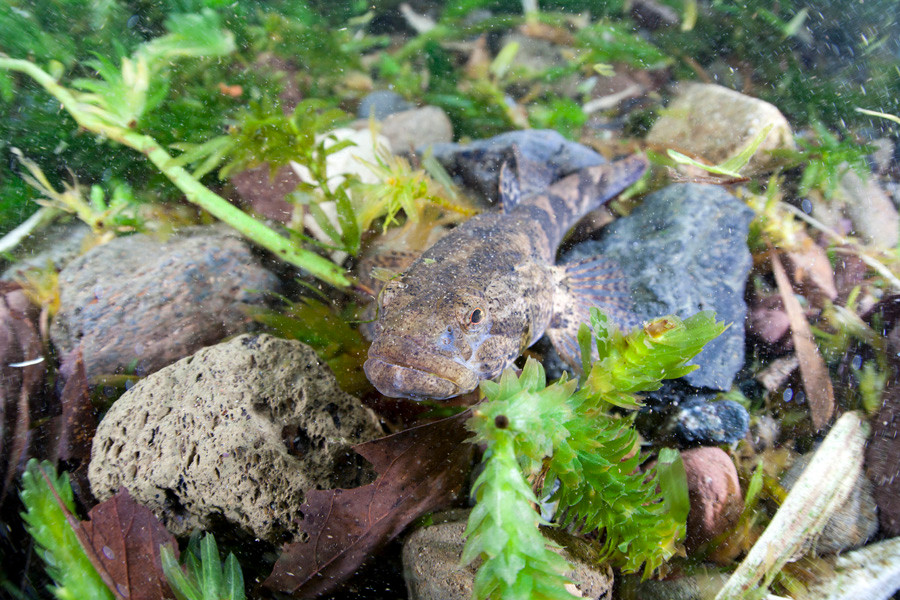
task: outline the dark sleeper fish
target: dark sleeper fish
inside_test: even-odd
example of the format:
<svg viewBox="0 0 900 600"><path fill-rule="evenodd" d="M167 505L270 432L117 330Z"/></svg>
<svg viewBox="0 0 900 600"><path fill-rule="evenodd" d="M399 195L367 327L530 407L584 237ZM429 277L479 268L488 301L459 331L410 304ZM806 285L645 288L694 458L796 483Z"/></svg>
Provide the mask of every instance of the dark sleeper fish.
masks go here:
<svg viewBox="0 0 900 600"><path fill-rule="evenodd" d="M633 325L628 289L619 269L601 256L555 267L555 254L564 234L586 214L597 208L638 180L648 166L644 156L634 155L618 162L582 169L537 192L529 194L528 170L519 165L518 177L505 164L499 181L503 212L477 215L442 238L382 291L379 316L373 328L374 338L364 366L367 377L383 395L394 397L446 399L474 390L481 380L494 378L515 361L522 351L547 333L561 357L577 369L581 363L575 338L580 323L588 320L589 307L596 306L621 325Z"/></svg>

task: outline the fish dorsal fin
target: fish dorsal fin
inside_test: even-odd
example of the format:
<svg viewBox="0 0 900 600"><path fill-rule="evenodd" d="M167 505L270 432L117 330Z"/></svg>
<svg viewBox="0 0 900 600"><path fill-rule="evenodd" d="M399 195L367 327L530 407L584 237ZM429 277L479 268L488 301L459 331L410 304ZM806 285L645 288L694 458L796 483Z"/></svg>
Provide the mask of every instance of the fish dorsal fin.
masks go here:
<svg viewBox="0 0 900 600"><path fill-rule="evenodd" d="M509 160L502 164L499 182L499 191L502 209L504 213L510 212L520 201L522 197L518 176L510 165Z"/></svg>
<svg viewBox="0 0 900 600"><path fill-rule="evenodd" d="M577 333L581 323L590 323L590 307L596 307L606 314L616 325L624 330L630 329L639 324L639 319L631 310L632 300L626 277L613 260L595 255L580 261L558 266L560 278L554 297L553 316L546 332L561 358L580 373L582 364L577 340Z"/></svg>
<svg viewBox="0 0 900 600"><path fill-rule="evenodd" d="M538 162L527 157L515 144L512 148L520 192L523 198L534 194L545 192L550 185L560 177L560 169L551 162Z"/></svg>

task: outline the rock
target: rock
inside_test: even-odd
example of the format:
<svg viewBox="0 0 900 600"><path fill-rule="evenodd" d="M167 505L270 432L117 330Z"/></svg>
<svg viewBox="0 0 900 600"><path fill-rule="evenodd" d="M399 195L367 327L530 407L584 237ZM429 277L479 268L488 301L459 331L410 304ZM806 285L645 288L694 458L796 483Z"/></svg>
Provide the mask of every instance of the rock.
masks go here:
<svg viewBox="0 0 900 600"><path fill-rule="evenodd" d="M12 252L17 261L6 269L0 277L3 280L12 280L17 276L31 269L46 269L49 265L58 271L80 255L91 235L91 228L78 219L71 218L67 220L58 220L30 235Z"/></svg>
<svg viewBox="0 0 900 600"><path fill-rule="evenodd" d="M854 170L848 167L842 178L831 201L827 203L813 203L813 215L819 217L834 228L840 229L836 222L843 213L853 224L853 234L859 236L866 244L870 244L883 248L892 248L897 245L900 228L900 217L890 198L874 178L870 176L862 177Z"/></svg>
<svg viewBox="0 0 900 600"><path fill-rule="evenodd" d="M763 296L756 294L752 296L747 327L750 334L776 351L787 351L793 349L793 340L790 334L790 321L784 306L783 300L779 294L775 293L770 295Z"/></svg>
<svg viewBox="0 0 900 600"><path fill-rule="evenodd" d="M376 120L383 120L389 115L400 112L409 110L414 107L401 96L395 92L387 90L376 90L366 95L361 101L358 108L357 113L358 118L368 120L371 116Z"/></svg>
<svg viewBox="0 0 900 600"><path fill-rule="evenodd" d="M724 161L743 149L760 131L769 125L774 126L742 173L750 175L773 169L777 164L766 151L795 147L789 123L776 107L766 102L714 84L687 83L679 86L678 93L648 134L646 141L651 145L667 147L702 157L714 164Z"/></svg>
<svg viewBox="0 0 900 600"><path fill-rule="evenodd" d="M869 545L859 550L840 555L829 561L827 569L811 569L810 572L827 573L828 575L807 588L806 592L794 597L800 600L886 600L893 597L900 588L900 538L893 538L882 542Z"/></svg>
<svg viewBox="0 0 900 600"><path fill-rule="evenodd" d="M682 451L681 454L687 477L690 502L690 509L687 520L687 534L685 545L689 552L710 541L735 526L744 506L738 475L734 464L728 454L716 447L700 447Z"/></svg>
<svg viewBox="0 0 900 600"><path fill-rule="evenodd" d="M513 146L517 146L523 157L535 162L542 163L555 178L586 167L603 164L607 161L598 153L582 145L568 140L554 130L526 130L509 132L487 139L475 141L467 145L455 144L435 144L432 148L433 155L458 182L473 189L492 202L498 201L498 183L500 170L503 163L513 159Z"/></svg>
<svg viewBox="0 0 900 600"><path fill-rule="evenodd" d="M862 472L847 501L840 506L825 525L814 547L816 554L821 555L835 554L861 546L878 531L878 522L872 484ZM813 457L811 453L800 457L782 476L781 483L788 492L794 485Z"/></svg>
<svg viewBox="0 0 900 600"><path fill-rule="evenodd" d="M390 141L390 146L397 153L411 152L418 148L426 149L434 144L452 142L453 136L452 124L443 109L433 106L424 107L395 113L388 116L382 121L381 134Z"/></svg>
<svg viewBox="0 0 900 600"><path fill-rule="evenodd" d="M757 373L755 377L760 383L769 393L774 393L784 388L788 383L793 374L799 367L800 362L795 353L772 360L770 364Z"/></svg>
<svg viewBox="0 0 900 600"><path fill-rule="evenodd" d="M714 402L708 402L702 399L696 398L682 403L676 411L674 421L674 432L679 442L685 445L703 445L732 444L744 438L749 429L749 415L746 409L736 402L729 400L722 400Z"/></svg>
<svg viewBox="0 0 900 600"><path fill-rule="evenodd" d="M51 326L51 339L62 356L81 346L87 377L133 369L136 374L146 375L229 335L246 330L250 321L240 309L241 304L263 302L263 292L279 290L278 280L258 263L245 242L223 227L198 227L187 229L164 242L142 234L117 239L98 247L72 262L59 274L60 308Z"/></svg>
<svg viewBox="0 0 900 600"><path fill-rule="evenodd" d="M410 600L469 600L472 596L476 564L461 566L460 561L464 544L463 534L465 530L468 511L449 511L434 516L436 524L421 528L412 533L403 546L403 565ZM577 568L567 574L575 583L577 589L570 590L584 598L599 599L612 598L613 572L607 565L606 569L589 566L563 550L562 554Z"/></svg>
<svg viewBox="0 0 900 600"><path fill-rule="evenodd" d="M352 487L361 483L360 459L349 447L382 435L377 416L339 388L331 372L319 362L314 351L303 344L266 335L247 335L204 349L144 379L115 402L98 427L89 468L91 490L102 502L124 485L135 499L152 510L172 533L183 536L198 527L206 529L222 519L274 544L288 541L295 535L305 492L313 488Z"/></svg>
<svg viewBox="0 0 900 600"><path fill-rule="evenodd" d="M617 596L617 600L713 600L730 575L715 572L721 568L710 564L708 573L669 578L662 580L642 580L641 576L631 575L625 577L620 591Z"/></svg>
<svg viewBox="0 0 900 600"><path fill-rule="evenodd" d="M255 213L272 220L283 223L290 223L295 207L285 199L287 195L293 192L301 181L299 177L290 166L286 165L277 170L274 176L270 176L270 169L268 163L234 174L230 179L240 197Z"/></svg>
<svg viewBox="0 0 900 600"><path fill-rule="evenodd" d="M692 184L675 184L650 195L630 216L619 219L604 230L599 241L587 241L577 245L563 255L562 262L571 262L599 254L618 263L630 282L635 311L643 320L671 314L686 318L702 310L713 309L718 320L732 324L722 335L711 341L691 363L701 366L683 379L692 386L728 390L744 361L744 322L747 310L744 300L744 288L751 264L751 257L746 245L748 227L754 213L720 187Z"/></svg>

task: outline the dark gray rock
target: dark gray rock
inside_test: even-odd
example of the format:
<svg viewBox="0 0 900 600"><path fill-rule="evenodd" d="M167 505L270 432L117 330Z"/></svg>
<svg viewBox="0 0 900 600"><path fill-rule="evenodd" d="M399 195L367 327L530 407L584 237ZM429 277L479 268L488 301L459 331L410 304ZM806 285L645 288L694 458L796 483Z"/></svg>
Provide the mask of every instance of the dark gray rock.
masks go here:
<svg viewBox="0 0 900 600"><path fill-rule="evenodd" d="M683 403L675 412L673 431L680 444L709 446L721 444L732 444L744 438L749 429L749 414L743 406L731 400L709 402L699 398L694 398Z"/></svg>
<svg viewBox="0 0 900 600"><path fill-rule="evenodd" d="M140 375L146 375L223 338L247 330L249 319L240 308L242 304L263 302L265 291L278 291L279 283L275 276L260 265L245 242L229 229L220 227L188 228L164 242L143 234L117 239L93 249L68 265L59 275L60 308L51 327L51 339L63 357L80 345L88 377L131 370Z"/></svg>
<svg viewBox="0 0 900 600"><path fill-rule="evenodd" d="M370 93L362 99L358 108L357 113L357 118L368 119L371 115L377 120L381 120L391 114L412 109L414 106L407 101L401 96L395 92L387 90L378 90Z"/></svg>
<svg viewBox="0 0 900 600"><path fill-rule="evenodd" d="M607 161L599 154L586 146L568 140L554 130L527 130L509 132L488 139L475 141L467 145L455 144L436 144L432 146L432 154L458 182L472 189L491 201L496 203L498 196L497 188L500 170L504 162L513 160L513 146L517 146L519 151L524 158L544 165L552 180L582 168L603 164Z"/></svg>
<svg viewBox="0 0 900 600"><path fill-rule="evenodd" d="M590 240L577 245L564 255L563 262L571 262L600 253L616 261L629 279L635 304L634 309L641 319L650 319L669 314L686 317L703 310L715 310L718 320L732 324L722 335L712 341L692 362L701 367L685 377L686 382L695 387L728 390L744 361L744 322L747 310L744 298L745 283L752 261L746 243L749 224L753 217L753 211L720 187L694 184L675 184L650 195L630 216L617 220L604 231L600 240Z"/></svg>

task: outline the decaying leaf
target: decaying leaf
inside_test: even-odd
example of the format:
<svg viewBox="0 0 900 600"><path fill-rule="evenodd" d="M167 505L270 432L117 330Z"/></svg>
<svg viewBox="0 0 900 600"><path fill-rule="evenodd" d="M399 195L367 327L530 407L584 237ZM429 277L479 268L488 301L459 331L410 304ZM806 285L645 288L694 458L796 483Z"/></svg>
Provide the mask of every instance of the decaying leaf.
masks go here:
<svg viewBox="0 0 900 600"><path fill-rule="evenodd" d="M62 414L59 418L55 457L65 469L69 471L74 492L84 506L92 506L96 501L91 494L87 476L87 469L91 454L92 441L98 424L98 413L91 400L90 394L81 351L79 346L70 357L71 365L62 370L69 371L61 396Z"/></svg>
<svg viewBox="0 0 900 600"><path fill-rule="evenodd" d="M34 312L19 284L0 282L0 505L5 498L27 459L36 397L39 393L44 376L43 348L36 324L29 313Z"/></svg>
<svg viewBox="0 0 900 600"><path fill-rule="evenodd" d="M89 512L87 521L79 521L70 514L69 518L76 535L103 580L120 600L165 600L173 597L162 569L159 547L167 544L177 553L177 542L150 510L134 501L126 489L122 487L117 494L96 506Z"/></svg>
<svg viewBox="0 0 900 600"><path fill-rule="evenodd" d="M821 430L833 416L835 405L834 392L827 368L817 348L808 323L799 302L794 295L789 279L776 253L772 251L770 255L773 273L790 322L795 351L799 361L801 376L809 407L814 430Z"/></svg>
<svg viewBox="0 0 900 600"><path fill-rule="evenodd" d="M403 531L414 519L449 502L459 493L467 476L471 460L472 446L464 442L470 435L463 426L471 411L464 411L458 415L356 446L355 450L372 463L379 475L373 483L353 489L311 490L302 509L304 517L301 527L309 539L286 545L271 574L263 585L272 590L289 593L298 598L311 598L333 589L355 572L365 559L385 543Z"/></svg>

